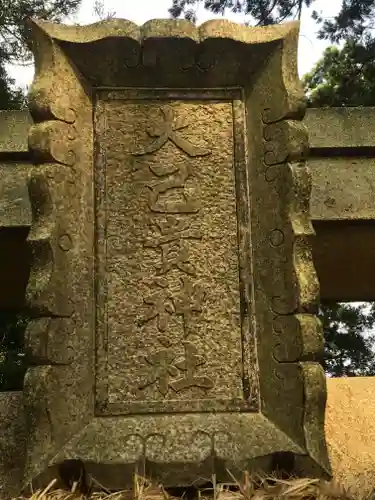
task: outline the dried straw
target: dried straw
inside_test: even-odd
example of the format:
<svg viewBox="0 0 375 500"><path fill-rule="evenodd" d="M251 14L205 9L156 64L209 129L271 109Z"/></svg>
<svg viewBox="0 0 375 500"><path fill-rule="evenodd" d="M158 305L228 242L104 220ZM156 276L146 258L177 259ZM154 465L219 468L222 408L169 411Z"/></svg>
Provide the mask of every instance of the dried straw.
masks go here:
<svg viewBox="0 0 375 500"><path fill-rule="evenodd" d="M326 481L308 478L291 478L287 480L269 476L257 477L245 473L242 482L237 481L234 477L234 485L216 484L216 477L212 477L212 488L196 489L196 500L357 500L358 496L352 496L351 492L333 481ZM34 492L30 497L21 497L12 500L179 500L171 495L161 486L156 486L140 476L135 476L133 490L110 492L101 487L99 491L92 492L88 497L79 492L79 484L75 483L70 491L54 488L58 480L53 480L45 489ZM375 489L373 494L363 496L361 500L375 500ZM100 485L93 478L92 484L97 490ZM184 495L178 498L183 499Z"/></svg>

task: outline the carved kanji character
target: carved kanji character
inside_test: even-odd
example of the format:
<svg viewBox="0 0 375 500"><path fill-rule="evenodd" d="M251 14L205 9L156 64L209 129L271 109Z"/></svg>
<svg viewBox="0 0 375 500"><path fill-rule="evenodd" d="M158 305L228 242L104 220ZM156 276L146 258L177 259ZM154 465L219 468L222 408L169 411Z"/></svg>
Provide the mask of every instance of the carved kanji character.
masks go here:
<svg viewBox="0 0 375 500"><path fill-rule="evenodd" d="M162 246L162 263L158 268L160 273L164 274L168 272L171 268L175 266L180 270L188 274L195 275L195 270L193 266L189 261L189 248L188 244L184 241L180 240L181 241L173 242L169 243Z"/></svg>
<svg viewBox="0 0 375 500"><path fill-rule="evenodd" d="M152 171L158 178L149 182L147 185L150 189L149 202L149 207L151 211L158 213L195 213L199 211L200 205L198 201L193 199L184 189L186 181L190 174L189 164L180 164L176 170L174 170L172 174L165 176L161 176L154 168ZM159 196L172 189L179 189L182 197L182 201L166 201L162 202L159 200Z"/></svg>
<svg viewBox="0 0 375 500"><path fill-rule="evenodd" d="M176 380L172 381L169 385L176 393L192 387L198 387L206 390L213 388L214 384L210 378L206 376L197 376L195 373L197 368L205 364L206 360L204 357L198 354L198 350L196 346L190 342L184 342L185 351L185 355L174 362L174 366L184 373L184 375Z"/></svg>
<svg viewBox="0 0 375 500"><path fill-rule="evenodd" d="M209 154L210 150L196 146L195 146L181 136L178 131L190 126L185 120L180 118L174 119L174 111L172 107L168 106L165 106L160 109L164 120L161 126L157 127L149 127L146 129L149 136L156 138L151 144L143 149L143 151L134 153L136 155L142 155L152 153L158 150L170 140L179 148L191 157L202 156Z"/></svg>
<svg viewBox="0 0 375 500"><path fill-rule="evenodd" d="M195 275L195 268L189 261L189 246L185 240L188 239L201 239L201 233L199 230L189 229L189 221L178 219L170 216L164 221L157 221L155 224L158 228L161 235L154 236L153 238L147 237L144 243L145 247L155 248L160 247L161 251L162 264L158 266L159 272L163 274L168 272L171 268L175 267L188 274Z"/></svg>
<svg viewBox="0 0 375 500"><path fill-rule="evenodd" d="M172 298L174 305L176 314L183 316L184 321L185 325L186 325L194 312L202 312L202 303L204 296L204 291L199 283L192 283L188 277L183 277L181 281L182 281L182 286L179 292L175 293Z"/></svg>
<svg viewBox="0 0 375 500"><path fill-rule="evenodd" d="M154 222L161 235L146 238L144 245L147 247L156 248L156 247L166 243L180 239L202 239L202 231L189 228L191 221L187 219L178 218L175 216L167 215L163 221L162 219Z"/></svg>
<svg viewBox="0 0 375 500"><path fill-rule="evenodd" d="M167 394L170 383L170 377L176 377L178 374L178 369L172 364L176 356L175 352L171 349L160 349L145 359L152 367L152 374L149 380L143 385L139 387L140 391L151 385L157 383L159 392L164 396Z"/></svg>
<svg viewBox="0 0 375 500"><path fill-rule="evenodd" d="M181 163L176 166L170 165L164 165L150 166L151 172L158 178L147 184L150 189L149 206L151 211L159 213L196 213L200 207L198 202L192 199L190 195L184 190L185 183L190 174L189 164ZM169 105L161 108L164 120L160 128L152 127L147 128L147 132L150 137L156 137L156 140L142 151L134 153L135 156L154 152L161 148L170 139L174 144L191 157L202 156L206 155L210 153L208 149L195 146L181 136L178 131L189 126L183 119L178 118L174 121L174 111ZM167 201L161 202L159 196L172 189L180 189L182 201Z"/></svg>
<svg viewBox="0 0 375 500"><path fill-rule="evenodd" d="M139 320L139 324L141 325L157 317L157 324L159 331L163 332L167 329L169 317L174 311L174 307L172 301L171 302L172 294L168 289L168 285L167 281L163 279L160 279L155 282L159 288L153 293L143 299L145 304L149 307L144 317Z"/></svg>

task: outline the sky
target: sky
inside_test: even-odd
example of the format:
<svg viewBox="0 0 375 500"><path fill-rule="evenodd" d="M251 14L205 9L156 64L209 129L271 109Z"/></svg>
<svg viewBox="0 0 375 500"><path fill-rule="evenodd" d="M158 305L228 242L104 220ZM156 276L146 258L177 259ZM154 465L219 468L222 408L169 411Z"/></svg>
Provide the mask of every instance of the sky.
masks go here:
<svg viewBox="0 0 375 500"><path fill-rule="evenodd" d="M298 61L300 77L310 70L320 58L325 48L331 44L317 39L316 34L318 28L316 24L311 18L311 11L314 9L322 13L326 19L334 16L338 12L343 0L315 0L311 9L304 9L301 21ZM104 0L104 12L114 12L116 17L130 20L138 24L142 24L151 19L160 18L169 18L168 8L172 5L172 0ZM83 0L80 8L76 15L69 18L67 24L77 23L87 25L99 20L94 14L94 0ZM23 87L30 85L32 82L34 71L32 66L27 67L21 66L11 66L7 68L10 74L16 81L16 85ZM198 24L214 18L222 18L222 15L215 15L204 9L202 5L197 9ZM241 23L246 19L243 15L234 14L229 11L225 13L225 18Z"/></svg>

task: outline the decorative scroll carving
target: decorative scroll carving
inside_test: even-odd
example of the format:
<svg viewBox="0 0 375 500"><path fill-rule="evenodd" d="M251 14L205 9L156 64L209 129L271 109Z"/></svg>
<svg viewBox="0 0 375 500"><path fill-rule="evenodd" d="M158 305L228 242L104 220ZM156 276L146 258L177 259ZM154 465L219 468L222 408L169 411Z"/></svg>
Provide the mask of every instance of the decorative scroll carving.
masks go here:
<svg viewBox="0 0 375 500"><path fill-rule="evenodd" d="M25 378L24 397L28 422L28 436L25 479L28 481L43 471L49 458L80 428L87 417L84 413L89 405L87 389L91 391L87 350L92 346L85 310L91 298L90 256L85 247L90 239L87 224L90 219L89 187L91 183L91 150L92 125L90 101L75 72L70 61L42 25L32 21L29 23L35 41L36 75L29 93L29 106L34 122L29 134L29 146L34 162L28 185L33 217L31 229L27 240L32 260L30 277L25 297L32 317L26 332L25 347L30 365ZM78 410L75 402L80 392L82 407ZM78 380L80 389L75 388Z"/></svg>
<svg viewBox="0 0 375 500"><path fill-rule="evenodd" d="M301 416L305 421L306 446L311 449L315 447L311 441L313 433L324 435L324 420L325 392L322 371L319 361L322 355L324 342L320 322L316 316L319 299L319 286L312 258L311 241L314 234L310 218L309 206L311 187L311 176L305 162L308 151L307 131L299 121L304 117L305 99L297 85L289 76L288 80L290 93L286 93L279 106L264 106L262 114L264 147L263 168L259 173L279 205L279 209L268 215L268 221L271 226L269 232L269 250L268 264L283 271L283 279L274 282L268 298L271 330L273 334L272 349L275 365L273 373L281 389L292 374L305 373L308 369L309 377L302 377L304 399L305 403L315 398L319 401L314 408L306 403L305 411ZM325 444L318 437L318 451L314 456L320 456L327 465Z"/></svg>

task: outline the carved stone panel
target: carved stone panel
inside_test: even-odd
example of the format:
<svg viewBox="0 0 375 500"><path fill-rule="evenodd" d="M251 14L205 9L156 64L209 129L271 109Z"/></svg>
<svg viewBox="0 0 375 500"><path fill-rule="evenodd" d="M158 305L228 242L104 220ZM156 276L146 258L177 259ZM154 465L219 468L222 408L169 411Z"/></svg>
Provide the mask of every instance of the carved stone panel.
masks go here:
<svg viewBox="0 0 375 500"><path fill-rule="evenodd" d="M222 21L208 22L198 28L186 21L151 21L141 27L119 19L80 28L31 21L37 69L29 100L34 123L29 133L29 146L34 162L28 186L33 218L28 243L33 263L26 295L32 316L26 338L31 363L25 378L24 395L28 434L25 473L26 484L67 459L79 458L100 483L112 490L130 487L135 472L170 486L196 484L215 475L219 481L229 481L236 472L248 469L271 471L279 454L293 455L295 473L329 476L329 466L324 437L325 379L319 360L323 345L322 329L316 315L319 288L311 255L312 228L309 215L310 176L305 164L308 136L300 122L306 109L296 70L297 23L263 28L249 28Z"/></svg>
<svg viewBox="0 0 375 500"><path fill-rule="evenodd" d="M240 90L233 90L231 98L219 91L134 91L98 92L95 113L97 157L96 164L96 255L97 311L96 334L98 350L96 378L98 412L105 414L225 410L258 409L258 382L254 332L241 314L241 304L247 299L241 295L238 257L245 235L238 231L238 223L248 201L243 169L244 161L244 109ZM250 354L243 367L244 355L242 329L245 335L246 349ZM242 195L236 204L236 189Z"/></svg>

